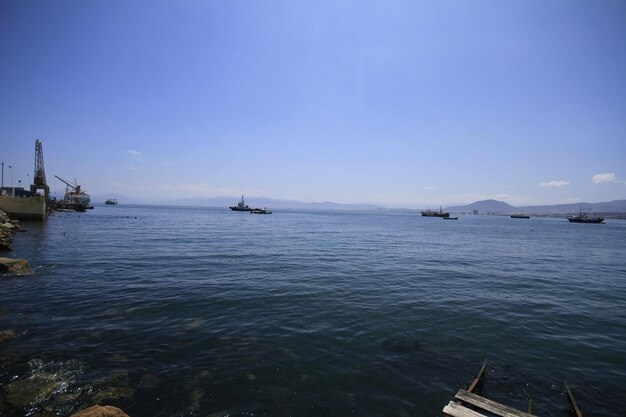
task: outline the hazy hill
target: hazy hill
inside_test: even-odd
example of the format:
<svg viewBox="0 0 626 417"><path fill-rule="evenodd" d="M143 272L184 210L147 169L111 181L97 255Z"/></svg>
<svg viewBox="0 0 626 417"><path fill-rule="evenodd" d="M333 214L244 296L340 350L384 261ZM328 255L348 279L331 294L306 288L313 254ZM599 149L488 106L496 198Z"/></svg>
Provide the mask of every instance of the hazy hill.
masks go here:
<svg viewBox="0 0 626 417"><path fill-rule="evenodd" d="M240 200L242 196L225 196L201 198L169 199L153 200L155 199L141 199L124 196L120 194L100 194L102 195L92 196L92 203L99 204L104 203L105 199L113 198L117 199L120 204L149 204L162 205L185 206L218 207L228 208L230 206L236 205ZM347 204L328 202L305 202L293 200L287 200L275 199L267 197L245 197L245 203L252 208L259 207L266 207L272 209L307 209L330 210L376 210L383 209L383 207L374 205L364 204Z"/></svg>
<svg viewBox="0 0 626 417"><path fill-rule="evenodd" d="M617 200L609 202L591 203L577 203L556 205L522 206L516 207L504 202L491 199L475 202L467 205L445 207L446 211L454 213L472 213L475 209L481 214L491 213L496 214L526 213L537 214L563 214L576 213L580 210L596 213L626 213L626 200ZM242 197L230 196L160 200L150 199L139 199L119 194L103 194L92 197L92 204L102 204L106 199L113 198L118 200L120 204L144 204L167 205L212 207L219 207L226 208L236 204ZM246 197L245 202L251 207L266 207L271 209L332 210L381 210L386 208L380 206L367 204L347 204L328 202L304 202L300 201L275 199L267 197Z"/></svg>
<svg viewBox="0 0 626 417"><path fill-rule="evenodd" d="M521 211L552 214L569 213L577 213L579 210L588 211L599 213L622 213L626 212L626 200L615 200L610 202L590 203L584 202L558 205L530 206L522 206L517 209Z"/></svg>
<svg viewBox="0 0 626 417"><path fill-rule="evenodd" d="M626 213L626 200L617 200L609 202L591 203L584 202L567 204L553 205L525 206L516 207L500 201L494 200L484 200L463 206L446 207L446 211L457 213L465 212L470 213L475 210L482 214L488 213L499 214L522 213L547 214L559 214L576 213L580 210L587 211L594 213Z"/></svg>
<svg viewBox="0 0 626 417"><path fill-rule="evenodd" d="M460 206L446 207L446 211L453 212L470 212L470 213L474 210L478 210L478 212L483 213L489 212L490 213L506 213L515 212L517 208L507 203L491 199L487 200L483 200L472 203L464 206Z"/></svg>

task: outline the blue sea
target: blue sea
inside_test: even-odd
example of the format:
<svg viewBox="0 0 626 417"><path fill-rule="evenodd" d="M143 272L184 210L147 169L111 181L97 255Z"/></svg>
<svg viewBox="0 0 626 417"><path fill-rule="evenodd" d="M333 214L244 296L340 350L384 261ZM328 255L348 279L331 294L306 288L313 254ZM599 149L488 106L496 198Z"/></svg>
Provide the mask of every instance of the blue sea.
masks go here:
<svg viewBox="0 0 626 417"><path fill-rule="evenodd" d="M0 343L0 416L64 416L95 403L116 405L132 416L438 416L459 388L469 385L485 359L488 369L480 392L487 397L525 410L530 396L536 415L568 416L569 406L562 382L568 381L585 416L626 416L626 221L607 220L605 224L572 224L561 218L514 219L494 216L462 216L456 221L422 217L413 211L348 212L274 210L273 215L254 215L222 209L103 205L84 213L56 213L44 223L21 223L26 232L15 235L12 256L27 259L35 273L25 277L0 277L0 330L10 336Z"/></svg>

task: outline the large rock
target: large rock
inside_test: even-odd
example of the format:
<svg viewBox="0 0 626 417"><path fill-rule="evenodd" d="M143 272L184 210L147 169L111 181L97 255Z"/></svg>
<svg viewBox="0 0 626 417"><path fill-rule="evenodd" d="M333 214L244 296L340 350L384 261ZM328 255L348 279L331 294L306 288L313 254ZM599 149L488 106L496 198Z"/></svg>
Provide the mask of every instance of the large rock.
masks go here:
<svg viewBox="0 0 626 417"><path fill-rule="evenodd" d="M112 406L106 406L94 405L71 415L71 417L130 417L120 409Z"/></svg>
<svg viewBox="0 0 626 417"><path fill-rule="evenodd" d="M93 399L96 404L100 404L114 400L125 399L132 398L135 392L134 388L126 387L111 387L104 389L96 394Z"/></svg>
<svg viewBox="0 0 626 417"><path fill-rule="evenodd" d="M19 230L19 222L11 220L8 216L4 211L0 210L0 250L5 251L11 251L12 249L11 242L12 244L12 238L16 231Z"/></svg>
<svg viewBox="0 0 626 417"><path fill-rule="evenodd" d="M12 241L13 229L5 226L10 225L10 223L6 223L4 224L0 223L0 250L9 251L13 249L11 245Z"/></svg>
<svg viewBox="0 0 626 417"><path fill-rule="evenodd" d="M4 387L7 402L13 406L19 408L24 408L30 405L41 403L49 398L51 394L63 384L55 374L46 373L36 375L29 378L20 379L9 384Z"/></svg>
<svg viewBox="0 0 626 417"><path fill-rule="evenodd" d="M21 259L13 258L0 257L0 273L6 272L16 274L26 274L32 272L26 260Z"/></svg>
<svg viewBox="0 0 626 417"><path fill-rule="evenodd" d="M3 251L11 251L12 249L11 241L1 235L0 236L0 250Z"/></svg>
<svg viewBox="0 0 626 417"><path fill-rule="evenodd" d="M0 343L13 339L15 336L15 334L13 330L0 330Z"/></svg>

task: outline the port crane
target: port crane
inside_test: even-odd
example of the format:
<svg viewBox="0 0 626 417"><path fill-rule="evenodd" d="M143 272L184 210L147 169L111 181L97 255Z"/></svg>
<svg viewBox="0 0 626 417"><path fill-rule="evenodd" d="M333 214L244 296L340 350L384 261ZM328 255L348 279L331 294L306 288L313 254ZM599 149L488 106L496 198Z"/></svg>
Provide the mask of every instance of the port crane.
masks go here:
<svg viewBox="0 0 626 417"><path fill-rule="evenodd" d="M35 143L35 159L33 180L33 184L30 185L30 190L32 194L36 194L38 190L44 190L45 199L48 200L49 198L49 187L46 182L43 155L42 144L38 138Z"/></svg>
<svg viewBox="0 0 626 417"><path fill-rule="evenodd" d="M76 193L80 193L81 191L81 186L76 183L76 180L74 180L75 184L73 185L67 181L60 177L56 175L54 175L55 177L64 183L68 186L72 188Z"/></svg>

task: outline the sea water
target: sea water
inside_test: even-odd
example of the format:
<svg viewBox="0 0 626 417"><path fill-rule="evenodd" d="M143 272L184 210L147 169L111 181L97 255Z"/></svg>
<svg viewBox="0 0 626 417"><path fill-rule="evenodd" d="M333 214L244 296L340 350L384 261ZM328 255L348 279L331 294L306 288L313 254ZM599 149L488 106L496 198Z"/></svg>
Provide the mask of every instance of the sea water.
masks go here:
<svg viewBox="0 0 626 417"><path fill-rule="evenodd" d="M0 329L12 335L0 344L0 415L66 415L97 402L116 405L132 416L437 416L459 388L468 385L486 358L488 366L481 394L523 410L531 396L537 415L567 415L569 408L562 382L567 379L585 416L626 416L626 222L612 219L601 225L568 223L564 218L515 219L492 216L462 216L456 221L422 217L411 211L352 212L275 210L273 215L253 215L218 208L99 206L85 213L57 213L44 223L22 223L27 232L16 234L12 256L28 259L35 274L21 277L0 277Z"/></svg>

